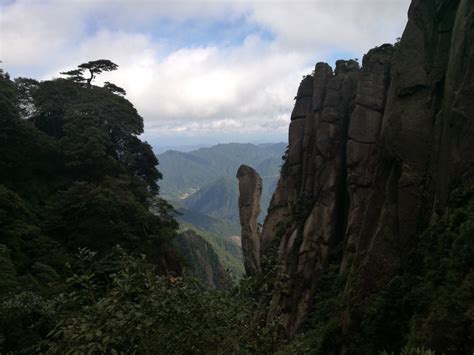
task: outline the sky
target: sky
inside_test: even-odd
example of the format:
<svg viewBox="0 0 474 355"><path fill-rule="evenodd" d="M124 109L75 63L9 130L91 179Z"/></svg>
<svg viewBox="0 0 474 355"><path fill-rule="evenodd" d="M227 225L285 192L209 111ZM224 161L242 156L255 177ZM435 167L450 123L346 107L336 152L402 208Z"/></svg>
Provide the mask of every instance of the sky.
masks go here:
<svg viewBox="0 0 474 355"><path fill-rule="evenodd" d="M30 77L42 80L60 77L59 72L76 68L78 64L97 59L109 59L119 65L118 71L102 74L96 81L96 85L108 80L127 90L127 96L144 119L145 131L143 137L155 146L184 146L233 142L261 143L286 141L293 99L303 75L311 73L316 62L323 61L333 65L336 59L361 59L370 48L385 43L392 43L403 33L410 0L315 0L311 1L253 0L219 1L177 0L173 1L151 0L0 0L0 66L13 77Z"/></svg>

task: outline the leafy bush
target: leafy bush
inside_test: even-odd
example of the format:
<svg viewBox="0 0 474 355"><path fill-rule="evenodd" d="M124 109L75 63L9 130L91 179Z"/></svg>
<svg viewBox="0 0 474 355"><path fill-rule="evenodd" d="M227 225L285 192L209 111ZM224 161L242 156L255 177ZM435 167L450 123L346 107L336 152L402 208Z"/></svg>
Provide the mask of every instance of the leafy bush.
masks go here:
<svg viewBox="0 0 474 355"><path fill-rule="evenodd" d="M96 254L86 249L81 249L76 267L79 271L67 280L68 290L57 297L51 310L55 315L56 325L49 333L46 341L39 345L38 349L53 354L114 353L166 354L203 353L226 354L231 353L247 353L257 351L271 345L269 329L252 329L253 304L235 294L218 291L203 292L192 280L171 276L159 276L143 256L135 258L117 248L117 270L105 276L99 272L100 264L96 258Z"/></svg>

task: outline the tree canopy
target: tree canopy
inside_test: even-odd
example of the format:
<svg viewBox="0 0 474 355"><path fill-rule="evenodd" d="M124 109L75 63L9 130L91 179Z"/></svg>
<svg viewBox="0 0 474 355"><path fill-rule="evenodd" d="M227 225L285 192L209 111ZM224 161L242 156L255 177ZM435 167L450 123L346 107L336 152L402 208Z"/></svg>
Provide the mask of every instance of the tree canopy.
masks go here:
<svg viewBox="0 0 474 355"><path fill-rule="evenodd" d="M96 77L98 75L105 71L113 71L118 69L118 65L109 60L105 59L99 59L78 65L78 69L75 69L64 72L61 72L61 74L66 75L71 80L78 83L86 83L87 87L92 88L92 82ZM84 72L87 72L87 77L86 77Z"/></svg>
<svg viewBox="0 0 474 355"><path fill-rule="evenodd" d="M114 84L109 82L105 82L103 87L114 93L121 95L126 95L126 91L122 88Z"/></svg>
<svg viewBox="0 0 474 355"><path fill-rule="evenodd" d="M13 256L26 255L27 260L30 256L30 246L33 240L46 238L72 253L80 246L92 247L106 254L115 244L122 244L131 250L141 249L157 257L174 234L177 226L171 215L172 208L159 197L157 181L162 176L157 169L158 162L149 144L136 137L143 132L143 120L131 103L120 94L125 92L110 82L105 88L95 87L93 91L74 80L58 79L40 82L22 77L12 82L7 74L0 74L0 80L0 198L0 219L5 223L1 241ZM118 67L109 60L98 60L81 65L81 70L87 69L95 75L103 71L113 70Z"/></svg>

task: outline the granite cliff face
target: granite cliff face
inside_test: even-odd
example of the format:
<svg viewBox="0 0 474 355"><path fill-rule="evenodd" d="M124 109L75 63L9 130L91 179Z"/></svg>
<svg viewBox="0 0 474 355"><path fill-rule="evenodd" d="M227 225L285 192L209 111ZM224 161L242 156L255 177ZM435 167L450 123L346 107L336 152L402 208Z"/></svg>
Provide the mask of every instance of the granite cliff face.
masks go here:
<svg viewBox="0 0 474 355"><path fill-rule="evenodd" d="M313 74L305 77L299 87L289 129L289 149L260 237L260 249L244 250L247 254L268 255L275 253L287 276L274 287L261 321L268 323L277 317L281 319L290 338L298 332L310 313L322 277L328 273L328 265L337 265L337 273L346 275L343 296L352 306L342 313L339 322L342 334L348 333L360 321L372 294L386 285L397 270L404 267L414 237L446 212L452 189L471 176L474 158L474 3L469 0L413 0L409 10L409 20L400 42L393 46L388 44L372 49L364 56L361 69L356 61L338 61L334 70L326 63L317 63ZM259 202L253 199L252 207Z"/></svg>
<svg viewBox="0 0 474 355"><path fill-rule="evenodd" d="M260 239L257 221L260 210L259 204L262 191L262 180L257 172L252 168L243 164L238 170L237 175L239 182L239 208L241 227L241 234L242 248L244 259L244 267L248 275L254 275L260 271Z"/></svg>

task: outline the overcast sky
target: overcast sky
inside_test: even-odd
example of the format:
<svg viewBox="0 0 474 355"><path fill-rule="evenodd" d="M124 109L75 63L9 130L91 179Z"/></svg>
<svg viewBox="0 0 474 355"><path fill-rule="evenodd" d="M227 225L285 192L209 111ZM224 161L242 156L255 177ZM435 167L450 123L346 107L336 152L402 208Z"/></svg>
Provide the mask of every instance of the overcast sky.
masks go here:
<svg viewBox="0 0 474 355"><path fill-rule="evenodd" d="M0 58L2 67L14 77L25 76L44 80L59 76L60 71L71 69L86 61L105 58L119 64L119 71L102 75L97 82L110 81L126 89L128 99L132 101L145 121L145 138L157 145L187 145L237 141L266 142L285 141L294 97L301 77L311 72L316 62L327 61L332 65L336 59L361 58L371 47L396 40L402 32L406 23L409 0L403 0L221 1L100 0L0 0Z"/></svg>

